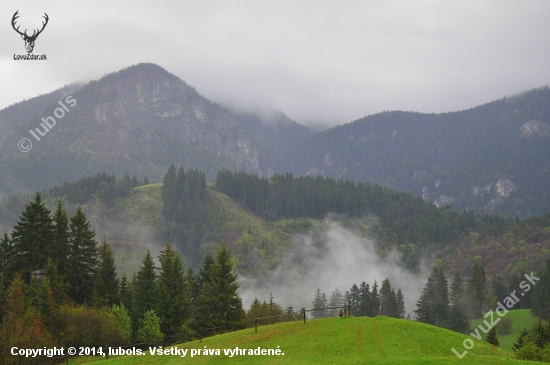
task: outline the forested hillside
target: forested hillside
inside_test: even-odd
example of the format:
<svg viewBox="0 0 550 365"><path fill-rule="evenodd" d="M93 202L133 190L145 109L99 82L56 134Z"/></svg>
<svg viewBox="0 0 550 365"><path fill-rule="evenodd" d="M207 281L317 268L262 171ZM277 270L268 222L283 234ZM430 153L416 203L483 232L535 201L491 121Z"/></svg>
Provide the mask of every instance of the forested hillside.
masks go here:
<svg viewBox="0 0 550 365"><path fill-rule="evenodd" d="M170 164L200 170L212 181L221 168L269 176L275 173L340 178L408 191L440 206L450 204L457 210L470 209L477 213L500 214L508 218L540 216L550 211L550 142L550 88L542 87L462 111L434 114L399 111L386 111L317 133L293 121L282 112L259 113L234 111L208 100L178 77L154 64L140 64L109 74L83 85L70 85L51 93L10 106L0 111L0 194L12 194L40 190L105 171L120 176L127 174L160 182ZM32 141L32 149L23 153L16 145L23 137ZM63 117L54 118L54 112L69 94L73 102L57 113ZM41 136L39 141L31 136L30 131ZM49 129L42 121L49 120Z"/></svg>
<svg viewBox="0 0 550 365"><path fill-rule="evenodd" d="M357 182L368 181L396 189L410 191L440 206L451 204L458 209L470 208L479 213L499 213L511 218L542 215L550 211L550 196L548 192L550 181L550 88L545 87L504 98L467 110L447 113L433 114L398 111L386 111L316 134L301 146L301 153L289 159L290 171L300 174L322 175L353 180Z"/></svg>

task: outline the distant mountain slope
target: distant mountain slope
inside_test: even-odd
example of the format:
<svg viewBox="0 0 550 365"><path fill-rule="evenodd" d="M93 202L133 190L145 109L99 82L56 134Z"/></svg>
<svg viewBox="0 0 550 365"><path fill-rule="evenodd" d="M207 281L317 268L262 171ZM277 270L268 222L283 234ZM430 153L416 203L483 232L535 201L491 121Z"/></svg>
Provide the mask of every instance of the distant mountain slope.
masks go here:
<svg viewBox="0 0 550 365"><path fill-rule="evenodd" d="M172 163L202 169L212 180L219 168L241 169L251 172L261 174L258 150L277 155L273 148L277 143L265 143L265 138L259 137L254 139L266 145L253 146L248 132L241 128L230 111L206 99L180 79L155 64L139 64L88 83L79 90L72 92L72 102L65 100L65 94L53 93L46 98L25 103L40 106L26 109L16 105L3 110L0 115L22 116L1 122L5 133L0 150L0 191L7 193L47 188L59 183L103 171L120 175L127 173L159 181L166 168ZM29 138L33 144L32 149L25 153L18 150L17 142L22 138ZM253 127L258 135L265 135L263 126L257 117L242 127ZM303 132L304 128L285 118L273 125L290 125L290 132L294 128ZM51 125L48 131L43 118ZM65 111L60 108L62 102L65 106Z"/></svg>
<svg viewBox="0 0 550 365"><path fill-rule="evenodd" d="M13 105L0 111L0 195L36 191L103 171L121 176L126 173L142 178L148 176L151 181L159 181L170 163L203 170L210 181L221 167L269 176L274 172L328 176L377 183L397 189L410 191L439 206L449 204L458 209L470 208L479 213L496 213L511 217L540 216L550 210L550 88L540 88L463 111L435 114L395 111L376 114L316 134L280 113L265 114L234 112L204 98L182 80L155 64L138 64L82 86L70 85L57 91ZM20 152L17 142L26 137L33 143L31 151ZM75 104L68 105L66 98L70 93ZM43 120L50 124L49 130Z"/></svg>
<svg viewBox="0 0 550 365"><path fill-rule="evenodd" d="M310 129L297 123L281 113L272 112L271 114L260 117L258 114L248 113L234 113L235 121L243 131L245 131L250 138L253 145L257 147L259 152L259 165L261 170L266 174L270 175L274 172L286 172L288 168L286 161L296 156L299 148L313 133Z"/></svg>
<svg viewBox="0 0 550 365"><path fill-rule="evenodd" d="M74 83L63 87L50 93L19 102L1 110L0 111L0 135L4 134L9 128L16 126L34 117L40 113L45 112L45 108L62 100L68 95L80 89L82 85L78 83ZM5 139L3 135L0 140L0 144L5 143Z"/></svg>
<svg viewBox="0 0 550 365"><path fill-rule="evenodd" d="M399 111L376 114L320 133L312 137L302 146L300 154L289 162L295 173L324 175L378 183L394 188L411 191L440 206L450 204L459 209L470 208L481 213L499 213L509 217L539 215L550 212L550 88L544 87L463 111L443 114L425 114Z"/></svg>

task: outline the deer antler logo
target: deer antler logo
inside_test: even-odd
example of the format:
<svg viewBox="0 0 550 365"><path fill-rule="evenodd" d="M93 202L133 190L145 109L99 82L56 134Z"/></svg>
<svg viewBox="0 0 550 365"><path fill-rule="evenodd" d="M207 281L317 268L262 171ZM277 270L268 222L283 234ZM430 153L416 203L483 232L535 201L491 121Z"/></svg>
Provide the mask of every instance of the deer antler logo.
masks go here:
<svg viewBox="0 0 550 365"><path fill-rule="evenodd" d="M20 34L22 38L25 42L25 47L28 54L32 53L34 48L35 42L39 34L43 31L47 24L49 19L48 15L45 12L45 22L42 22L42 30L34 30L32 35L30 37L27 33L27 30L23 33L19 31L19 25L16 29L16 20L19 16L17 10L12 19L12 26L15 31Z"/></svg>

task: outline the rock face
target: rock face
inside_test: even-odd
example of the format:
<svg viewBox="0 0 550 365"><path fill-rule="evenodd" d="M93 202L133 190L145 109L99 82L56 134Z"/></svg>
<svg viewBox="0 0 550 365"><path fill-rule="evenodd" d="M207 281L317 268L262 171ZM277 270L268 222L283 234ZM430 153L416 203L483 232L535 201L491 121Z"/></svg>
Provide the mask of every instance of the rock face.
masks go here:
<svg viewBox="0 0 550 365"><path fill-rule="evenodd" d="M496 193L498 195L501 197L508 197L512 191L517 190L517 187L515 183L514 183L509 179L505 179L501 178L495 183Z"/></svg>
<svg viewBox="0 0 550 365"><path fill-rule="evenodd" d="M33 140L32 150L26 154L0 141L0 190L4 193L15 193L38 190L101 172L114 173L119 177L126 173L142 178L146 176L152 181L161 181L170 164L202 170L211 181L219 169L243 170L250 173L261 174L259 150L250 137L235 121L235 116L228 110L204 98L182 80L154 64L139 64L91 82L70 93L76 104L40 141ZM42 118L52 115L61 98L52 93L41 103L35 101L3 111L4 120L19 121L19 125L0 121L6 141L17 141L23 137L32 138L28 131L39 126ZM27 104L33 111L33 118L24 113Z"/></svg>
<svg viewBox="0 0 550 365"><path fill-rule="evenodd" d="M441 196L434 200L434 204L438 207L442 207L446 205L452 204L456 199L453 198L453 197L445 195L441 195Z"/></svg>
<svg viewBox="0 0 550 365"><path fill-rule="evenodd" d="M550 124L540 121L535 120L531 120L523 124L520 128L520 133L519 138L530 137L534 137L536 136L541 137L545 137L550 136Z"/></svg>
<svg viewBox="0 0 550 365"><path fill-rule="evenodd" d="M242 169L249 172L260 173L257 149L253 148L244 132L240 130L233 119L231 112L205 99L184 82L155 65L139 65L131 74L116 78L108 76L98 82L96 89L97 101L87 103L94 113L93 121L96 125L114 129L113 134L120 143L113 144L113 152L120 157L132 159L132 148L127 142L135 141L136 127L145 133L141 136L144 150L149 152L153 150L151 143L154 134L179 140L188 144L199 146L221 158L231 162L231 168Z"/></svg>

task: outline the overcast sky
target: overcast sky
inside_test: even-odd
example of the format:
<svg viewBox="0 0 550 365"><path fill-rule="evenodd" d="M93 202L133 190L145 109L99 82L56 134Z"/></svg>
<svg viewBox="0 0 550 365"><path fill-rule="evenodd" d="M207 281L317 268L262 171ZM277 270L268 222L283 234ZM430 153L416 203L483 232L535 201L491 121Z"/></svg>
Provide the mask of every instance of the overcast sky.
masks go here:
<svg viewBox="0 0 550 365"><path fill-rule="evenodd" d="M156 63L178 76L211 100L243 109L277 109L303 124L341 124L385 110L407 110L425 112L442 112L465 109L513 94L550 83L550 1L546 0L366 1L260 1L102 0L79 2L66 0L50 1L25 1L3 0L0 10L0 109L20 100L49 92L73 81L88 81L140 62ZM14 61L13 54L25 54L24 42L11 26L11 17L19 9L21 30L39 28L44 11L49 15L49 23L36 42L34 54L47 54L48 61Z"/></svg>

